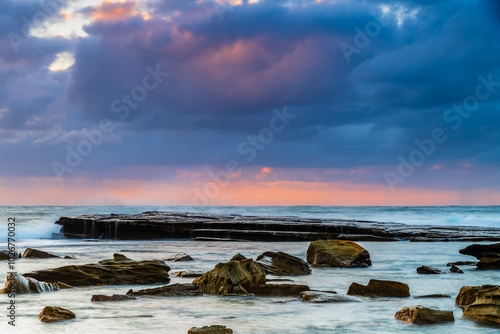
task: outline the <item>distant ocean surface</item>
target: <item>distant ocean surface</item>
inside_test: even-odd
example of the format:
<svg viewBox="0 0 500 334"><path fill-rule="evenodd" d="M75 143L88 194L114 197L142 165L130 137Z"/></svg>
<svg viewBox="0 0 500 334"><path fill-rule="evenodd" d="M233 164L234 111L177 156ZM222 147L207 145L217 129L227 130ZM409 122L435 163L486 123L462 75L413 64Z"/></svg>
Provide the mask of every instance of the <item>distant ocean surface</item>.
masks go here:
<svg viewBox="0 0 500 334"><path fill-rule="evenodd" d="M350 219L423 225L500 227L500 206L457 206L413 207L403 206L371 207L359 206L355 207L319 206L229 206L207 207L181 206L0 206L0 226L7 226L7 218L16 217L18 239L33 239L50 238L51 234L59 231L60 226L53 224L62 216L72 216L84 214L108 214L112 213L123 214L132 214L147 211L167 211L207 213L225 213L247 215L285 216L296 216L305 218ZM0 233L0 240L4 241L7 233Z"/></svg>

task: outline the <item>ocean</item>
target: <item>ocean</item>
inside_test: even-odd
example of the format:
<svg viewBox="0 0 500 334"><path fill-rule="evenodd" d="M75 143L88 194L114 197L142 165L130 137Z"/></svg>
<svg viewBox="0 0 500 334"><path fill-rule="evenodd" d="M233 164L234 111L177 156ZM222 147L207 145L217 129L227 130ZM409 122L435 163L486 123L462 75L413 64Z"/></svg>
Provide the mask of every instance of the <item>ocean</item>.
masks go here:
<svg viewBox="0 0 500 334"><path fill-rule="evenodd" d="M461 309L454 305L454 298L463 285L500 284L500 270L477 271L473 266L463 266L464 274L418 275L415 269L424 264L446 270L446 262L475 260L471 257L459 254L459 250L471 243L457 242L415 243L411 242L357 242L370 252L373 265L367 268L314 268L312 275L290 277L296 284L307 284L313 289L334 291L345 294L351 282L366 284L371 278L395 280L408 283L412 296L431 294L448 294L450 298L417 299L413 298L388 298L368 299L360 303L342 303L310 304L291 297L147 297L121 302L97 303L89 302L93 294L124 294L130 289L138 290L146 287L137 285L86 287L39 294L16 295L16 328L7 324L7 295L1 295L0 333L187 333L188 328L214 324L221 324L233 329L235 333L418 333L498 333L498 328L486 327L461 318ZM92 263L112 257L114 253L121 253L134 260L163 259L174 253L186 253L195 258L194 262L168 262L172 272L183 270L209 271L218 263L228 261L236 252L254 258L265 251L282 251L304 259L309 242L200 242L189 240L171 240L139 241L101 240L95 243L87 240L50 239L51 234L60 230L54 223L60 216L71 216L89 213L137 213L153 210L228 213L247 215L288 216L366 220L412 224L429 225L500 227L500 206L476 207L449 206L443 207L326 207L306 206L284 207L169 207L143 206L57 207L48 206L26 207L0 206L0 239L6 249L7 221L9 217L16 217L16 248L21 251L29 247L36 248L60 255L74 255L77 259L18 259L15 268L20 273L66 265ZM418 305L431 306L454 311L456 321L452 324L417 326L394 320L394 314L404 307ZM72 310L78 317L74 320L50 324L38 322L37 315L47 305L59 306ZM0 261L0 277L5 278L8 270L6 261ZM172 277L171 283L189 283L193 279Z"/></svg>

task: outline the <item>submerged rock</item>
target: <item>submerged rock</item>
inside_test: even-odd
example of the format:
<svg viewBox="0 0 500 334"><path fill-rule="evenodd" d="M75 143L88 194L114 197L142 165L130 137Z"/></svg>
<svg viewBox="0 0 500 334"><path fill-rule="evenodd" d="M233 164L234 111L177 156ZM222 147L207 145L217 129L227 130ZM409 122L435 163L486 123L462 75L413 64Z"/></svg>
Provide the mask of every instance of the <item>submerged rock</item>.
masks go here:
<svg viewBox="0 0 500 334"><path fill-rule="evenodd" d="M194 327L188 330L188 334L232 334L234 330L227 328L225 327L227 326L219 325L213 325L209 326L205 326L200 328Z"/></svg>
<svg viewBox="0 0 500 334"><path fill-rule="evenodd" d="M50 283L38 281L37 279L24 277L17 274L12 274L12 273L8 275L7 280L3 289L0 289L0 293L6 293L15 292L16 294L31 293L38 293L56 291L61 289L57 283Z"/></svg>
<svg viewBox="0 0 500 334"><path fill-rule="evenodd" d="M444 274L444 272L439 269L433 267L425 266L421 266L416 269L416 270L418 274Z"/></svg>
<svg viewBox="0 0 500 334"><path fill-rule="evenodd" d="M395 319L421 325L432 324L447 322L453 322L454 320L453 311L444 311L433 308L431 308L420 306L416 306L418 307L412 308L406 307L399 311L395 315Z"/></svg>
<svg viewBox="0 0 500 334"><path fill-rule="evenodd" d="M301 259L283 252L266 252L258 256L256 260L259 265L265 270L266 274L270 274L282 276L299 275L307 275L311 273L311 270L307 262L306 262Z"/></svg>
<svg viewBox="0 0 500 334"><path fill-rule="evenodd" d="M202 276L205 272L201 271L180 271L178 272L174 272L173 275L177 277L192 278L194 278Z"/></svg>
<svg viewBox="0 0 500 334"><path fill-rule="evenodd" d="M132 289L128 291L126 295L130 297L137 296L145 296L143 295L152 296L163 296L167 297L174 296L198 296L203 294L199 288L197 284L180 284L175 284L154 288L143 289L134 292Z"/></svg>
<svg viewBox="0 0 500 334"><path fill-rule="evenodd" d="M197 278L193 282L194 284L198 284L203 293L210 294L224 294L235 293L239 294L252 293L260 286L265 284L266 280L266 276L264 270L252 259L245 259L247 260L235 261L231 261L217 264L214 269Z"/></svg>
<svg viewBox="0 0 500 334"><path fill-rule="evenodd" d="M165 261L177 262L190 261L194 261L194 259L190 256L186 254L182 253L183 254L176 254L172 255L164 260Z"/></svg>
<svg viewBox="0 0 500 334"><path fill-rule="evenodd" d="M464 273L460 268L455 265L451 265L450 270L451 273L455 273L462 274Z"/></svg>
<svg viewBox="0 0 500 334"><path fill-rule="evenodd" d="M135 299L134 297L129 296L125 295L113 294L112 296L100 295L93 295L91 299L91 302L97 302L116 301L121 301Z"/></svg>
<svg viewBox="0 0 500 334"><path fill-rule="evenodd" d="M454 261L456 262L451 262L447 263L447 266L451 266L454 265L458 266L460 265L475 266L479 262L477 261Z"/></svg>
<svg viewBox="0 0 500 334"><path fill-rule="evenodd" d="M366 286L356 283L352 283L348 290L347 294L350 295L374 296L381 297L409 297L410 295L409 286L404 283L393 281L383 280L379 280L371 279Z"/></svg>
<svg viewBox="0 0 500 334"><path fill-rule="evenodd" d="M367 250L352 241L342 240L319 240L311 242L307 251L307 260L311 265L316 266L345 267L366 267L371 265L370 255Z"/></svg>
<svg viewBox="0 0 500 334"><path fill-rule="evenodd" d="M35 271L30 273L23 274L23 276L34 278L41 281L50 282L56 282L60 281L73 286L98 285L114 285L141 284L164 283L170 281L168 272L171 268L162 261L157 260L145 261L134 261L120 254L114 254L114 259L100 261L96 264L74 265L67 266L51 269Z"/></svg>
<svg viewBox="0 0 500 334"><path fill-rule="evenodd" d="M450 295L442 294L431 294L427 295L424 295L412 297L415 298L451 298L451 296Z"/></svg>
<svg viewBox="0 0 500 334"><path fill-rule="evenodd" d="M463 317L471 319L482 323L500 326L500 286L482 286L477 292L476 298L474 302L463 307Z"/></svg>
<svg viewBox="0 0 500 334"><path fill-rule="evenodd" d="M43 251L35 249L29 248L27 249L26 249L22 256L24 258L59 258L59 256Z"/></svg>
<svg viewBox="0 0 500 334"><path fill-rule="evenodd" d="M301 300L306 302L313 303L327 303L348 302L359 302L363 301L362 299L350 296L337 294L338 293L327 291L304 291L300 292Z"/></svg>
<svg viewBox="0 0 500 334"><path fill-rule="evenodd" d="M282 297L280 296L298 296L301 292L310 290L309 286L305 285L295 284L265 284L260 286L255 290L254 294L257 296Z"/></svg>
<svg viewBox="0 0 500 334"><path fill-rule="evenodd" d="M58 321L71 319L76 318L76 315L71 311L70 310L59 307L53 306L46 306L41 312L38 316L39 320L43 322L54 322Z"/></svg>
<svg viewBox="0 0 500 334"><path fill-rule="evenodd" d="M476 257L479 261L476 265L478 269L500 269L500 243L496 243L494 244L485 245L479 244L474 244L467 247L458 251L462 254L466 255L470 255Z"/></svg>

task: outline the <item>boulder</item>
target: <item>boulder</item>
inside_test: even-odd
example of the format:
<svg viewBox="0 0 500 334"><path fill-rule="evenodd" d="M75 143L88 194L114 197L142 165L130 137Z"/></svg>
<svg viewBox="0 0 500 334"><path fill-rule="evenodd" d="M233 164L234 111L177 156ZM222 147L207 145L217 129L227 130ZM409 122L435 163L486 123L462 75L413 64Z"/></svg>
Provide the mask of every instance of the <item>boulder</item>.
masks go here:
<svg viewBox="0 0 500 334"><path fill-rule="evenodd" d="M477 262L478 261L454 261L456 262L451 262L447 263L447 266L457 265L455 266L463 265L472 266L476 266Z"/></svg>
<svg viewBox="0 0 500 334"><path fill-rule="evenodd" d="M134 292L132 289L128 291L126 295L130 297L139 296L163 296L167 297L174 296L199 296L203 294L199 288L197 284L180 284L175 284L154 288L143 289Z"/></svg>
<svg viewBox="0 0 500 334"><path fill-rule="evenodd" d="M313 303L326 303L349 302L360 302L364 300L354 297L345 295L341 295L334 292L320 291L304 291L300 293L301 300L306 302Z"/></svg>
<svg viewBox="0 0 500 334"><path fill-rule="evenodd" d="M466 306L474 303L480 293L484 293L490 291L500 291L500 285L484 285L482 286L463 286L460 290L455 300L455 304L459 306Z"/></svg>
<svg viewBox="0 0 500 334"><path fill-rule="evenodd" d="M22 275L24 276L51 283L60 281L73 286L108 285L144 284L163 283L171 281L167 272L171 269L162 261L157 260L145 261L134 261L120 254L114 254L114 259L100 261L96 264L72 265L51 269L36 271Z"/></svg>
<svg viewBox="0 0 500 334"><path fill-rule="evenodd" d="M444 272L439 269L433 267L425 266L421 266L416 269L416 270L418 274L443 274Z"/></svg>
<svg viewBox="0 0 500 334"><path fill-rule="evenodd" d="M481 258L477 264L476 265L478 269L500 269L500 258Z"/></svg>
<svg viewBox="0 0 500 334"><path fill-rule="evenodd" d="M165 261L177 262L190 261L194 261L194 259L190 256L186 254L182 253L183 254L176 254L172 255L164 260Z"/></svg>
<svg viewBox="0 0 500 334"><path fill-rule="evenodd" d="M29 248L27 249L26 249L22 256L24 258L59 258L59 256L43 251L35 249Z"/></svg>
<svg viewBox="0 0 500 334"><path fill-rule="evenodd" d="M53 306L46 306L37 317L43 322L54 322L64 320L72 319L76 317L76 315L71 311L70 310L59 307Z"/></svg>
<svg viewBox="0 0 500 334"><path fill-rule="evenodd" d="M431 308L420 306L416 306L418 307L412 308L406 307L402 309L395 314L395 319L421 325L441 323L454 321L453 311L444 311L433 308Z"/></svg>
<svg viewBox="0 0 500 334"><path fill-rule="evenodd" d="M300 292L306 291L310 290L309 286L305 285L295 284L265 284L260 286L255 290L254 294L257 296L281 297L284 296L299 296Z"/></svg>
<svg viewBox="0 0 500 334"><path fill-rule="evenodd" d="M485 245L479 244L474 244L467 247L458 251L462 254L466 255L470 255L476 257L479 261L476 265L478 269L500 269L500 243L496 243L494 244Z"/></svg>
<svg viewBox="0 0 500 334"><path fill-rule="evenodd" d="M239 253L235 254L237 255L234 255L230 261L239 261L247 259L246 257Z"/></svg>
<svg viewBox="0 0 500 334"><path fill-rule="evenodd" d="M203 293L210 294L226 294L235 293L239 294L252 293L260 286L265 284L266 280L266 275L262 268L252 259L245 259L247 260L235 261L231 261L217 264L214 269L197 278L193 282L194 284L198 284Z"/></svg>
<svg viewBox="0 0 500 334"><path fill-rule="evenodd" d="M36 279L32 278L28 278L12 273L8 275L7 280L3 289L0 289L0 293L4 293L15 292L16 294L31 293L38 293L56 291L61 289L57 283L53 283L41 282Z"/></svg>
<svg viewBox="0 0 500 334"><path fill-rule="evenodd" d="M202 276L205 273L202 271L180 271L178 272L174 272L173 275L177 277L192 278L194 278Z"/></svg>
<svg viewBox="0 0 500 334"><path fill-rule="evenodd" d="M362 247L356 243L346 240L319 240L311 242L307 251L307 260L311 265L316 266L343 267L366 267L371 265L370 254Z"/></svg>
<svg viewBox="0 0 500 334"><path fill-rule="evenodd" d="M352 283L348 290L347 294L350 295L374 296L381 297L409 297L410 295L409 286L404 283L393 281L383 280L379 280L371 279L367 286L362 285L357 283Z"/></svg>
<svg viewBox="0 0 500 334"><path fill-rule="evenodd" d="M256 260L259 265L265 270L266 274L271 274L280 276L301 275L306 275L311 274L311 270L307 262L306 262L301 259L283 252L266 252L258 256Z"/></svg>
<svg viewBox="0 0 500 334"><path fill-rule="evenodd" d="M471 304L463 307L463 317L483 323L500 326L500 286L482 286L478 292L475 301Z"/></svg>
<svg viewBox="0 0 500 334"><path fill-rule="evenodd" d="M450 270L451 273L455 273L462 274L464 273L460 268L455 265L451 265Z"/></svg>
<svg viewBox="0 0 500 334"><path fill-rule="evenodd" d="M200 328L194 327L188 330L188 334L232 334L233 330L221 325L212 325L210 326L205 326Z"/></svg>
<svg viewBox="0 0 500 334"><path fill-rule="evenodd" d="M21 256L21 254L15 251L14 252L10 252L7 250L0 250L0 261L4 260L8 260L10 256L13 256L15 260L15 258L20 258Z"/></svg>
<svg viewBox="0 0 500 334"><path fill-rule="evenodd" d="M93 295L91 299L91 302L97 302L116 301L122 301L126 300L135 299L135 298L130 296L124 295L113 294L112 296L100 295Z"/></svg>

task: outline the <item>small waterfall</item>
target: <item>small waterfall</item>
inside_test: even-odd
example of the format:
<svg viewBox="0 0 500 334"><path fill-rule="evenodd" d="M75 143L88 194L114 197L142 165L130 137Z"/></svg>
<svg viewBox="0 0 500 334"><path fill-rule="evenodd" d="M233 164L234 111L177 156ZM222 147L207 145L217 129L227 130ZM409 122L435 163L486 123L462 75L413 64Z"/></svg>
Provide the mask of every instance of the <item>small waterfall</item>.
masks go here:
<svg viewBox="0 0 500 334"><path fill-rule="evenodd" d="M115 239L117 239L118 224L118 221L115 221Z"/></svg>
<svg viewBox="0 0 500 334"><path fill-rule="evenodd" d="M15 290L17 294L28 293L39 293L55 291L60 290L59 286L55 283L51 283L41 282L33 278L27 278L23 276L16 274L10 274L7 278L7 282L2 292L7 293L11 291L12 284L16 285L15 286Z"/></svg>
<svg viewBox="0 0 500 334"><path fill-rule="evenodd" d="M94 236L94 225L95 221L92 221L92 231L91 238L95 237Z"/></svg>
<svg viewBox="0 0 500 334"><path fill-rule="evenodd" d="M87 229L87 221L85 221L83 225L84 225L84 234L83 232L85 238L87 235L87 231L86 233Z"/></svg>

